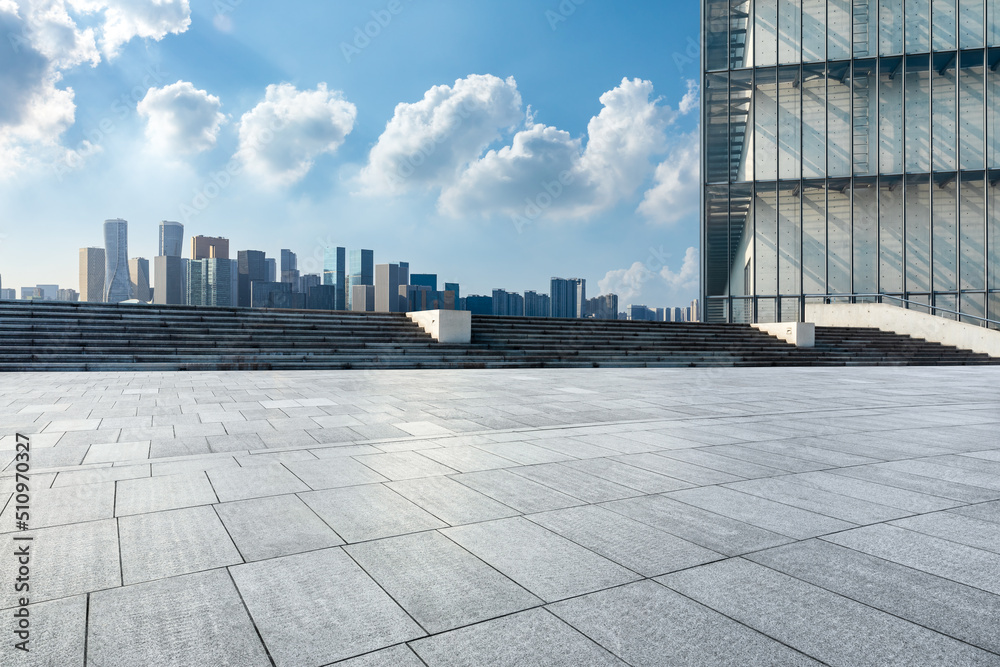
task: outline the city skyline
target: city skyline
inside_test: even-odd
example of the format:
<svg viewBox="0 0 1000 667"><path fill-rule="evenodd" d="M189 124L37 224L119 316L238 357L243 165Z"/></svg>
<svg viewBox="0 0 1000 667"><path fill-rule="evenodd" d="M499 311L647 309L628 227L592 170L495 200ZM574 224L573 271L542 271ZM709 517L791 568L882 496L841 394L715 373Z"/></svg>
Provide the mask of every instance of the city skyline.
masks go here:
<svg viewBox="0 0 1000 667"><path fill-rule="evenodd" d="M43 50L42 16L0 12L6 32L25 36L16 59L34 55L61 79L47 79L8 100L16 112L32 90L62 111L53 127L35 128L28 117L12 112L0 120L0 195L7 205L0 221L0 270L11 284L70 283L77 268L57 260L99 243L90 230L95 221L117 216L134 222L130 256L155 257L153 226L161 219L177 220L197 234L224 236L276 255L275 231L305 259L325 246L380 247L386 259L417 257L440 272L469 276L471 290L485 293L498 284L521 290L541 288L551 275L578 275L644 302L685 302L696 293L697 272L696 87L697 65L697 7L673 8L650 2L614 7L592 2L399 3L400 10L363 49L353 45L357 34L388 9L386 0L334 5L293 1L283 6L276 35L274 16L243 2L224 11L206 3L185 4L150 34L110 33L101 14L85 15L70 8L63 24L82 46L73 54ZM48 254L27 259L41 229L52 242ZM321 122L320 145L301 133L315 113ZM425 47L451 43L460 57ZM88 29L98 46L86 51ZM232 50L238 58L217 57Z"/></svg>

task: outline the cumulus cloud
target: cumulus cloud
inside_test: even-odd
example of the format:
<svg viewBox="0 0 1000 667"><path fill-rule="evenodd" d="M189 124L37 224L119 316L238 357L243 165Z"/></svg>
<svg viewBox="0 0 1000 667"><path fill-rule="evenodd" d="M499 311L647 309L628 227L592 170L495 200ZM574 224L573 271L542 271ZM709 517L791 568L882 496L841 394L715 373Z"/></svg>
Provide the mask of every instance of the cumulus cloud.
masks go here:
<svg viewBox="0 0 1000 667"><path fill-rule="evenodd" d="M619 296L620 303L625 304L647 296L653 291L671 298L690 292L698 287L699 277L699 258L697 248L689 247L685 252L680 268L675 271L662 261L665 257L663 250L653 251L646 263L634 262L629 268L608 271L598 284L602 294L614 293Z"/></svg>
<svg viewBox="0 0 1000 667"><path fill-rule="evenodd" d="M533 124L515 135L510 146L490 151L443 189L439 203L440 210L454 217L507 215L516 221L533 220L543 215L553 219L586 218L610 208L633 195L653 170L652 158L666 150L666 130L678 113L653 96L653 87L650 81L623 79L619 86L601 96L602 111L588 123L586 143L556 128Z"/></svg>
<svg viewBox="0 0 1000 667"><path fill-rule="evenodd" d="M207 150L215 146L218 134L227 117L220 110L222 105L219 98L196 88L191 82L180 81L162 88L150 88L137 106L138 113L147 119L146 136L154 150L164 153L192 154Z"/></svg>
<svg viewBox="0 0 1000 667"><path fill-rule="evenodd" d="M669 225L696 214L699 206L699 144L697 135L693 133L684 137L670 152L667 159L656 168L653 187L646 192L637 211L653 223Z"/></svg>
<svg viewBox="0 0 1000 667"><path fill-rule="evenodd" d="M74 90L60 87L64 71L82 65L98 66L102 59L101 51L109 58L117 54L121 46L135 37L162 39L166 34L184 32L190 24L189 0L0 0L0 64L0 177L47 164L58 167L80 163L79 157L61 145L61 136L75 120ZM96 152L100 147L90 146L88 152Z"/></svg>
<svg viewBox="0 0 1000 667"><path fill-rule="evenodd" d="M319 156L336 152L353 129L357 113L355 105L343 99L341 91L329 91L325 83L320 83L316 89L300 91L290 83L267 86L264 101L242 116L239 127L239 147L236 157L242 161L248 172L258 176L271 185L290 185L302 179L309 171Z"/></svg>
<svg viewBox="0 0 1000 667"><path fill-rule="evenodd" d="M490 144L500 139L503 131L510 131L523 120L522 103L515 80L511 77L504 80L492 75L471 75L455 82L454 86L442 85L432 87L419 102L397 104L393 117L371 151L368 164L361 172L362 189L368 193L397 192L410 188L441 185L450 182L471 162L477 159Z"/></svg>

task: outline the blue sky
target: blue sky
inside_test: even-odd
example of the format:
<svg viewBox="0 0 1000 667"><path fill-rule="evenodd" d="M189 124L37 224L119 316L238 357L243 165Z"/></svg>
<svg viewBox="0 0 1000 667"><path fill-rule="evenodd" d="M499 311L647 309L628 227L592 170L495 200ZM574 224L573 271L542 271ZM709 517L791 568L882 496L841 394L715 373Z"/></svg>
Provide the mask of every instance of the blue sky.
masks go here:
<svg viewBox="0 0 1000 667"><path fill-rule="evenodd" d="M590 0L384 0L264 3L242 0L0 0L0 91L0 232L0 270L4 288L49 283L77 287L79 247L102 244L101 222L118 216L129 220L129 256L156 255L156 224L163 219L183 221L186 235L228 236L232 249L263 249L272 257L287 246L299 254L301 269L316 272L324 245L375 249L377 263L409 261L413 272L437 272L440 280L461 282L463 293L488 293L493 288L547 291L549 276L587 277L589 295L615 290L626 304L683 305L697 292L697 3Z"/></svg>

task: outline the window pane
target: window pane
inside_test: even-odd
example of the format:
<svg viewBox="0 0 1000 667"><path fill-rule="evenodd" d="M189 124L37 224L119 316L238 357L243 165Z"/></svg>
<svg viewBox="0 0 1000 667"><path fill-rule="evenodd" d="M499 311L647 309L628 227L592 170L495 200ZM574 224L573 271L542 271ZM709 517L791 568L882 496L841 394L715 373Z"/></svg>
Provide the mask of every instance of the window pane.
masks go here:
<svg viewBox="0 0 1000 667"><path fill-rule="evenodd" d="M910 292L926 292L930 290L930 191L929 176L917 176L907 176L905 195L906 235L906 276L905 291Z"/></svg>
<svg viewBox="0 0 1000 667"><path fill-rule="evenodd" d="M933 290L938 291L953 291L957 289L957 183L956 174L935 174L932 195L933 263Z"/></svg>
<svg viewBox="0 0 1000 667"><path fill-rule="evenodd" d="M778 266L779 294L799 294L799 274L801 231L800 188L799 184L779 184L778 221Z"/></svg>
<svg viewBox="0 0 1000 667"><path fill-rule="evenodd" d="M960 300L960 311L964 314L972 315L981 318L986 318L985 307L985 294L963 294ZM962 317L961 320L969 324L981 326L981 321L970 317Z"/></svg>
<svg viewBox="0 0 1000 667"><path fill-rule="evenodd" d="M903 90L905 78L902 73L902 58L887 58L880 61L879 94L879 117L880 121L879 144L879 163L881 173L899 173L903 171Z"/></svg>
<svg viewBox="0 0 1000 667"><path fill-rule="evenodd" d="M956 7L956 0L931 0L933 47L935 51L956 49L957 42Z"/></svg>
<svg viewBox="0 0 1000 667"><path fill-rule="evenodd" d="M903 185L901 176L881 179L879 194L879 209L880 213L879 230L880 276L880 290L886 292L903 292L902 272L903 266L902 256L903 250Z"/></svg>
<svg viewBox="0 0 1000 667"><path fill-rule="evenodd" d="M850 0L827 0L827 47L828 59L834 60L850 58L851 54L850 48L851 26L851 7Z"/></svg>
<svg viewBox="0 0 1000 667"><path fill-rule="evenodd" d="M984 46L984 34L985 12L984 0L958 0L959 10L959 49L980 48Z"/></svg>
<svg viewBox="0 0 1000 667"><path fill-rule="evenodd" d="M726 182L730 176L731 158L729 137L728 96L728 74L710 74L706 76L704 89L706 172L706 181L710 183Z"/></svg>
<svg viewBox="0 0 1000 667"><path fill-rule="evenodd" d="M802 127L803 177L820 177L825 175L826 165L826 77L824 65L808 65L803 67L802 100Z"/></svg>
<svg viewBox="0 0 1000 667"><path fill-rule="evenodd" d="M946 54L935 54L931 76L932 112L932 153L934 170L956 170L956 117L957 111L955 53Z"/></svg>
<svg viewBox="0 0 1000 667"><path fill-rule="evenodd" d="M802 57L804 62L815 62L825 60L826 30L826 0L802 0Z"/></svg>
<svg viewBox="0 0 1000 667"><path fill-rule="evenodd" d="M961 289L983 290L986 286L985 247L986 234L985 225L985 184L983 171L962 175L960 198L960 220L959 224L960 238L960 266Z"/></svg>
<svg viewBox="0 0 1000 667"><path fill-rule="evenodd" d="M802 200L803 250L803 289L806 294L826 294L826 190L823 182L807 182L803 186Z"/></svg>
<svg viewBox="0 0 1000 667"><path fill-rule="evenodd" d="M879 0L880 14L879 21L880 25L879 32L879 50L881 55L893 55L903 53L903 0Z"/></svg>
<svg viewBox="0 0 1000 667"><path fill-rule="evenodd" d="M984 80L983 53L979 51L961 54L958 84L959 116L960 121L959 134L959 156L962 169L982 170L985 164L984 107Z"/></svg>
<svg viewBox="0 0 1000 667"><path fill-rule="evenodd" d="M756 0L754 7L755 19L755 26L753 39L754 43L754 67L775 66L777 57L777 8L778 0Z"/></svg>
<svg viewBox="0 0 1000 667"><path fill-rule="evenodd" d="M877 55L877 0L853 0L853 57L860 58Z"/></svg>
<svg viewBox="0 0 1000 667"><path fill-rule="evenodd" d="M855 61L854 67L853 88L854 92L853 103L853 151L854 173L859 175L874 174L877 163L876 152L877 107L875 61Z"/></svg>
<svg viewBox="0 0 1000 667"><path fill-rule="evenodd" d="M729 37L730 41L730 67L735 69L750 66L752 62L752 44L747 44L748 35L750 24L750 16L751 4L749 0L731 0Z"/></svg>
<svg viewBox="0 0 1000 667"><path fill-rule="evenodd" d="M773 180L777 178L777 156L778 152L777 131L777 110L776 69L756 70L754 101L755 134L754 139L754 172L756 180Z"/></svg>
<svg viewBox="0 0 1000 667"><path fill-rule="evenodd" d="M851 92L849 75L850 63L829 63L827 83L827 126L828 130L827 143L828 174L832 176L849 176L851 172Z"/></svg>
<svg viewBox="0 0 1000 667"><path fill-rule="evenodd" d="M907 0L905 18L905 44L907 53L921 53L930 51L930 0Z"/></svg>
<svg viewBox="0 0 1000 667"><path fill-rule="evenodd" d="M1000 45L1000 0L986 0L987 14L986 36L987 46Z"/></svg>
<svg viewBox="0 0 1000 667"><path fill-rule="evenodd" d="M988 289L1000 289L1000 172L991 172L988 177L987 202L987 265Z"/></svg>
<svg viewBox="0 0 1000 667"><path fill-rule="evenodd" d="M732 185L730 192L731 219L730 230L730 247L731 257L729 265L731 269L730 278L730 295L739 296L751 294L753 254L753 205L752 187L748 185Z"/></svg>
<svg viewBox="0 0 1000 667"><path fill-rule="evenodd" d="M778 48L778 62L782 64L790 64L800 62L800 47L801 37L800 33L801 19L801 0L778 0L779 17L778 22L778 33L779 37Z"/></svg>
<svg viewBox="0 0 1000 667"><path fill-rule="evenodd" d="M828 275L829 293L851 293L851 197L850 180L830 180L827 193Z"/></svg>
<svg viewBox="0 0 1000 667"><path fill-rule="evenodd" d="M726 295L728 288L729 264L729 250L728 246L730 222L728 188L724 185L717 185L706 188L705 206L706 226L705 231L706 257L708 258L706 274L706 292L708 296Z"/></svg>
<svg viewBox="0 0 1000 667"><path fill-rule="evenodd" d="M1000 66L1000 49L993 49L987 53L988 58L987 62L989 66L986 73L987 81L987 119L987 166L992 168L1000 167Z"/></svg>
<svg viewBox="0 0 1000 667"><path fill-rule="evenodd" d="M877 292L878 238L878 208L876 180L872 177L855 179L853 203L854 210L853 229L853 263L854 281L853 292L869 294Z"/></svg>
<svg viewBox="0 0 1000 667"><path fill-rule="evenodd" d="M799 178L801 173L800 154L801 131L800 108L801 83L799 66L779 68L778 73L778 81L779 173L779 178L786 179Z"/></svg>
<svg viewBox="0 0 1000 667"><path fill-rule="evenodd" d="M905 83L904 87L905 103L905 154L907 172L930 172L930 86L929 57L925 55L918 56L907 56L905 60Z"/></svg>
<svg viewBox="0 0 1000 667"><path fill-rule="evenodd" d="M731 157L731 181L748 181L754 179L753 158L753 104L753 72L747 71L732 72L730 76L730 127L729 134Z"/></svg>
<svg viewBox="0 0 1000 667"><path fill-rule="evenodd" d="M755 225L755 243L753 271L755 275L755 295L773 295L777 293L777 200L775 183L757 184L754 215Z"/></svg>
<svg viewBox="0 0 1000 667"><path fill-rule="evenodd" d="M715 70L726 69L728 62L728 34L727 29L729 21L729 0L705 0L705 33L706 65L709 70Z"/></svg>

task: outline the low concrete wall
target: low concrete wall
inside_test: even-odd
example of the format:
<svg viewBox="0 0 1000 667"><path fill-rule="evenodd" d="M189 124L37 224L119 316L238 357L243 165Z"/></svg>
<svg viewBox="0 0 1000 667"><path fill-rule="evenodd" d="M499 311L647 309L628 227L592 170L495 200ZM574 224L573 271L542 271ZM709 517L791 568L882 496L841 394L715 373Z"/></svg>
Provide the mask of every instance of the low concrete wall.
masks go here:
<svg viewBox="0 0 1000 667"><path fill-rule="evenodd" d="M790 322L788 323L777 323L753 324L752 326L773 336L799 347L815 347L815 324L808 322L803 323L797 322Z"/></svg>
<svg viewBox="0 0 1000 667"><path fill-rule="evenodd" d="M406 315L437 341L441 343L459 343L466 344L471 342L471 311L440 310L410 312Z"/></svg>
<svg viewBox="0 0 1000 667"><path fill-rule="evenodd" d="M872 303L868 304L806 304L805 320L819 326L870 327L923 339L1000 358L1000 331L989 329L887 304Z"/></svg>

